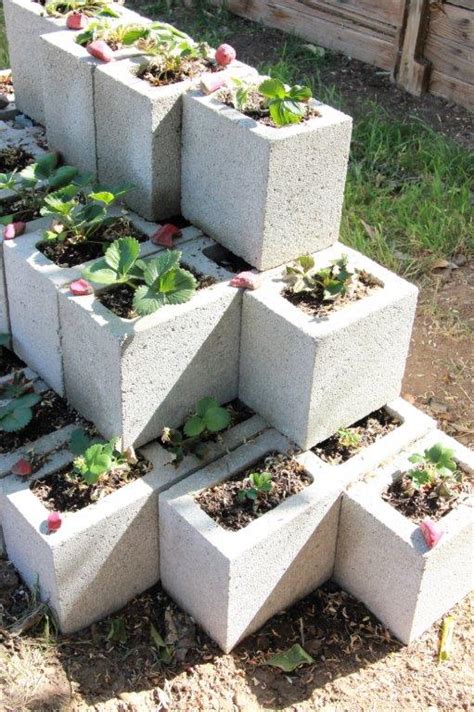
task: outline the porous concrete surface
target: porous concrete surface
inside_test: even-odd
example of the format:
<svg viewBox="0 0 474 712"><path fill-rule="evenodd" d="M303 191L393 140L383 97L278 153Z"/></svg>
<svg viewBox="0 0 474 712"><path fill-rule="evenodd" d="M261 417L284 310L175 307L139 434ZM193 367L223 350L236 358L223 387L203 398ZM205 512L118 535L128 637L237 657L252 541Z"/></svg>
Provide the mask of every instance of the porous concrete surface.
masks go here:
<svg viewBox="0 0 474 712"><path fill-rule="evenodd" d="M69 268L60 268L35 248L41 240L43 231L49 224L49 219L43 218L28 224L26 232L19 238L4 242L4 258L13 348L16 353L30 366L35 369L48 384L58 393L64 396L64 379L58 301L58 290L81 276L82 265ZM149 235L157 229L157 225L148 223L137 216L124 212L140 230ZM142 256L149 254L159 249L150 242L144 242L142 246ZM123 212L118 208L112 208L109 213L119 216Z"/></svg>
<svg viewBox="0 0 474 712"><path fill-rule="evenodd" d="M0 120L0 150L10 146L21 147L35 158L39 158L46 153L45 148L46 144L44 136L44 128L38 125L24 125L25 118L27 124L31 122L20 114L9 120ZM1 198L8 197L7 191L0 191Z"/></svg>
<svg viewBox="0 0 474 712"><path fill-rule="evenodd" d="M307 451L307 458L312 459L321 467L327 468L327 475L343 489L366 473L371 471L396 455L411 443L437 427L436 421L428 416L423 412L400 397L388 403L385 407L386 411L400 422L399 426L370 445L364 448L341 464L333 465L324 461L311 451Z"/></svg>
<svg viewBox="0 0 474 712"><path fill-rule="evenodd" d="M45 122L48 142L51 147L60 151L66 162L76 166L82 171L97 174L96 129L96 117L94 105L97 98L95 86L95 71L103 62L91 56L86 49L75 42L76 34L66 30L44 35L40 38L43 70L43 89ZM144 23L149 21L132 12L124 9L124 17L119 20L113 20L111 24L138 22ZM114 64L136 50L132 48L127 48L116 51ZM125 163L125 154L120 146L116 146L116 150Z"/></svg>
<svg viewBox="0 0 474 712"><path fill-rule="evenodd" d="M160 435L164 426L178 427L200 398L212 395L221 403L228 402L237 396L242 291L230 287L228 282L232 275L204 256L201 251L214 243L208 238L197 238L176 247L182 250L182 264L219 280L215 285L198 291L186 304L164 306L149 316L127 320L116 316L94 296L75 297L63 290L59 296L66 395L74 407L85 417L93 421L105 437L120 436L124 447L147 443Z"/></svg>
<svg viewBox="0 0 474 712"><path fill-rule="evenodd" d="M261 271L275 267L303 254L326 248L338 239L352 124L350 117L326 105L316 104L320 115L301 124L279 128L266 126L217 101L211 94L208 98L197 91L184 96L183 113L182 165L182 189L181 208L183 215L233 252Z"/></svg>
<svg viewBox="0 0 474 712"><path fill-rule="evenodd" d="M63 633L71 633L88 625L119 609L135 596L156 583L159 578L158 493L175 481L172 477L164 477L161 467L155 465L148 474L128 484L78 512L63 513L61 529L48 535L46 524L48 510L29 488L30 480L46 477L67 465L74 458L67 449L54 454L50 461L28 481L12 476L3 479L3 494L0 498L0 505L7 555L31 589L39 584L40 598L49 604Z"/></svg>
<svg viewBox="0 0 474 712"><path fill-rule="evenodd" d="M30 0L4 0L3 4L10 60L15 90L16 104L19 110L39 123L44 124L43 81L43 73L44 67L41 60L40 37L44 33L56 31L65 26L65 18L53 18L46 15L44 8L41 4Z"/></svg>
<svg viewBox="0 0 474 712"><path fill-rule="evenodd" d="M333 574L340 497L340 491L320 468L308 465L304 454L296 456L314 479L310 485L238 531L225 530L207 515L194 500L196 493L214 485L247 468L270 452L291 452L295 445L275 430L267 430L257 438L189 477L160 495L160 567L162 584L175 601L197 621L225 652L229 652L240 640L261 626L268 618L289 606L319 586Z"/></svg>
<svg viewBox="0 0 474 712"><path fill-rule="evenodd" d="M474 497L468 496L438 522L444 533L438 544L430 550L419 527L381 498L381 494L399 476L413 466L408 459L411 454L418 453L438 442L454 450L456 461L472 475L474 471L474 453L440 431L433 431L412 445L387 464L361 482L351 486L343 496L341 510L334 578L338 584L362 601L392 632L398 639L407 644L421 636L432 624L472 590L474 584L473 529Z"/></svg>
<svg viewBox="0 0 474 712"><path fill-rule="evenodd" d="M175 458L172 452L163 447L159 438L140 449L143 455L154 462L155 466L159 467L167 480L175 482L180 480L184 477L193 473L235 449L242 444L255 437L268 428L268 424L258 415L254 415L246 421L240 423L217 437L216 441L209 441L206 445L204 453L198 457L192 453L187 454L179 463L175 462Z"/></svg>
<svg viewBox="0 0 474 712"><path fill-rule="evenodd" d="M408 351L418 292L417 288L354 250L338 243L314 255L317 266L322 268L344 255L349 257L349 268L364 269L382 282L383 286L362 299L351 303L323 318L315 317L289 302L282 294L286 286L282 279L284 268L271 271L262 277L260 289L245 292L243 300L239 393L242 400L257 411L273 426L292 439L305 451L336 432L339 428L348 426L399 396Z"/></svg>
<svg viewBox="0 0 474 712"><path fill-rule="evenodd" d="M97 133L98 173L100 181L107 183L132 183L136 188L126 196L127 204L134 210L148 219L164 219L180 213L182 96L196 83L189 80L166 86L156 87L136 76L137 69L143 61L143 57L99 66L95 76L95 102ZM228 71L237 76L253 72L252 68L239 62L233 62ZM123 160L125 154L128 160Z"/></svg>
<svg viewBox="0 0 474 712"><path fill-rule="evenodd" d="M5 276L3 254L3 236L0 236L0 333L4 334L6 333L10 333L10 326L9 317L7 296Z"/></svg>

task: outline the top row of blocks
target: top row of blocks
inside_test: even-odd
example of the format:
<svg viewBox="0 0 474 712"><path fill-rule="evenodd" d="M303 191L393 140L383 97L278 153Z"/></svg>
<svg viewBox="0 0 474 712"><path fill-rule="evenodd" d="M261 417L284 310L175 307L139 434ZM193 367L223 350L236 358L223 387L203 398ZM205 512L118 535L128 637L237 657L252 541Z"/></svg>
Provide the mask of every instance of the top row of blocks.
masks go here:
<svg viewBox="0 0 474 712"><path fill-rule="evenodd" d="M128 206L148 220L164 220L179 213L258 270L270 269L306 253L313 253L334 244L338 238L350 143L352 118L326 105L316 103L319 115L298 125L275 128L260 123L209 96L204 96L190 80L156 88L135 75L141 59L127 57L129 50L117 51L116 61L103 65L75 42L75 33L62 30L65 21L45 16L43 8L31 0L5 0L5 12L17 106L34 119L45 123L50 147L60 151L67 162L94 173L103 184L131 183L135 186L126 199ZM150 21L118 5L122 17L115 22L144 24ZM228 71L235 75L256 75L255 69L234 61Z"/></svg>

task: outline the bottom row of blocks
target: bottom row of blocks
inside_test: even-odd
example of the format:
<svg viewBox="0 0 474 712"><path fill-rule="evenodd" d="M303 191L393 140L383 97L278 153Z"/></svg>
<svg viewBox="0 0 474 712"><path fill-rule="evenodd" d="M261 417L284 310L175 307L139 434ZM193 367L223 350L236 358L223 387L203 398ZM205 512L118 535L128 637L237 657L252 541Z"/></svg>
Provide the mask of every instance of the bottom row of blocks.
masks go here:
<svg viewBox="0 0 474 712"><path fill-rule="evenodd" d="M64 515L62 527L52 535L46 532L47 511L25 481L10 475L2 481L1 513L7 554L29 586L39 583L41 599L49 602L63 632L73 632L116 610L161 579L164 588L211 636L227 652L276 613L283 610L331 578L366 604L398 638L407 644L426 630L435 620L469 592L472 586L472 497L466 499L440 521L445 534L437 546L430 551L418 527L381 498L381 493L400 474L409 468L408 456L440 441L453 449L458 464L471 475L474 471L474 453L434 428L436 423L400 398L387 408L403 424L340 466L327 465L311 451L295 455L312 479L311 485L238 531L224 530L201 509L194 499L196 493L252 466L269 452L292 453L295 445L256 416L228 431L203 462L188 458L177 468L163 459L163 449L156 443L141 451L154 465L152 471L82 510ZM34 477L41 478L56 471L72 460L72 454L60 449Z"/></svg>

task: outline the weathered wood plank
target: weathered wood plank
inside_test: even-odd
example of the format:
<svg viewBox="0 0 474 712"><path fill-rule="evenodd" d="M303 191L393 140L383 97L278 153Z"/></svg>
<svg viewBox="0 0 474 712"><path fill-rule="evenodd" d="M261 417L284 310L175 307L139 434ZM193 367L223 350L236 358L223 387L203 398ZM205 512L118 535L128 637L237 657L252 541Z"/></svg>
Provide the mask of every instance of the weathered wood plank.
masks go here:
<svg viewBox="0 0 474 712"><path fill-rule="evenodd" d="M391 31L397 27L400 17L400 11L403 4L403 0L386 0L380 3L374 3L373 0L301 0L302 3L316 10L318 9L335 17L343 17L358 24L370 27L372 24L384 31Z"/></svg>
<svg viewBox="0 0 474 712"><path fill-rule="evenodd" d="M436 95L441 96L454 102L462 105L474 112L474 85L463 82L459 79L455 79L433 69L431 74L429 88L430 92Z"/></svg>
<svg viewBox="0 0 474 712"><path fill-rule="evenodd" d="M419 96L426 90L429 76L430 66L422 55L429 17L429 0L410 0L402 43L401 56L396 79L398 84L414 95Z"/></svg>
<svg viewBox="0 0 474 712"><path fill-rule="evenodd" d="M467 43L470 47L474 46L474 14L471 10L448 4L443 4L442 9L432 8L430 15L429 34L449 42L456 42L463 45Z"/></svg>
<svg viewBox="0 0 474 712"><path fill-rule="evenodd" d="M321 45L335 51L339 51L362 61L389 70L393 67L395 48L393 42L386 38L375 35L355 25L349 27L347 23L326 20L314 15L308 7L294 0L228 0L226 5L230 11L249 19L259 21L268 26L298 35L304 39Z"/></svg>
<svg viewBox="0 0 474 712"><path fill-rule="evenodd" d="M461 45L457 43L447 43L435 35L429 33L424 49L424 55L432 64L434 70L467 83L474 84L474 48L467 45Z"/></svg>
<svg viewBox="0 0 474 712"><path fill-rule="evenodd" d="M473 10L474 12L474 0L449 0L449 4L465 8L466 9Z"/></svg>

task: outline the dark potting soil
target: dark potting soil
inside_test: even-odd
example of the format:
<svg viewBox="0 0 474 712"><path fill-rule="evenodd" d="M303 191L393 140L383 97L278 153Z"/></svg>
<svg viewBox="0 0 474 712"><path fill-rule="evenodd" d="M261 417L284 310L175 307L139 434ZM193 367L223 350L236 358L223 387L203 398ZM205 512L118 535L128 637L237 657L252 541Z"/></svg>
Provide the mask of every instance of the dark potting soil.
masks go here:
<svg viewBox="0 0 474 712"><path fill-rule="evenodd" d="M242 529L254 520L276 507L289 497L301 491L312 482L312 478L306 472L303 466L288 455L274 452L267 455L251 467L221 483L213 487L202 491L195 496L195 500L206 513L224 529L235 531ZM244 489L248 489L252 486L248 478L253 473L262 473L267 472L272 474L272 486L270 492L259 492L255 500L246 499L242 503L238 498L238 493Z"/></svg>
<svg viewBox="0 0 474 712"><path fill-rule="evenodd" d="M97 258L101 257L114 240L124 237L135 237L140 243L148 240L147 236L137 230L128 218L119 217L114 223L98 230L89 240L79 240L75 238L67 238L63 241L55 240L39 242L36 246L38 250L59 267L72 267Z"/></svg>
<svg viewBox="0 0 474 712"><path fill-rule="evenodd" d="M227 106L234 108L244 115L255 121L276 129L283 128L274 123L270 115L269 110L266 105L266 100L256 91L249 92L246 103L246 107L243 110L235 105L232 92L226 88L222 88L217 95L217 99ZM320 116L320 113L314 107L307 105L306 112L299 124L306 123L312 119Z"/></svg>
<svg viewBox="0 0 474 712"><path fill-rule="evenodd" d="M133 319L139 316L133 306L133 301L135 290L127 285L116 285L108 289L97 293L97 297L100 302L116 315L124 319ZM185 264L181 264L181 267L191 272L198 281L197 290L206 288L218 282L214 277L203 275L199 273Z"/></svg>
<svg viewBox="0 0 474 712"><path fill-rule="evenodd" d="M62 512L76 512L96 502L127 484L147 474L153 467L151 463L137 454L138 459L137 463L119 467L99 479L96 484L90 485L84 482L79 475L74 474L71 464L47 478L33 481L30 487L33 492L43 503L47 509Z"/></svg>
<svg viewBox="0 0 474 712"><path fill-rule="evenodd" d="M253 269L247 262L224 247L216 243L216 244L204 249L203 253L206 257L214 262L219 266L233 273L239 273L243 271L249 271Z"/></svg>
<svg viewBox="0 0 474 712"><path fill-rule="evenodd" d="M255 414L253 410L246 405L239 399L234 400L222 406L230 413L230 421L228 427L217 433L212 433L207 431L197 438L190 439L191 441L187 452L194 452L196 446L200 446L203 443L218 441L220 437L233 427L249 419ZM168 450L173 450L173 443L161 440L162 446ZM174 430L179 432L185 442L187 438L184 432L184 424Z"/></svg>
<svg viewBox="0 0 474 712"><path fill-rule="evenodd" d="M411 489L408 495L407 490L411 483L407 477L402 475L382 494L382 498L408 518L418 524L426 517L437 521L454 509L461 500L466 498L472 491L474 475L459 467L457 478L450 481L448 486L453 496L445 497L438 495L436 484L428 484L418 489Z"/></svg>
<svg viewBox="0 0 474 712"><path fill-rule="evenodd" d="M30 164L34 162L34 157L21 146L7 146L0 151L0 173L8 173L15 170L20 171Z"/></svg>
<svg viewBox="0 0 474 712"><path fill-rule="evenodd" d="M162 86L175 84L186 80L195 78L204 73L215 72L221 71L224 68L219 66L213 61L200 58L191 58L182 60L178 69L170 68L166 66L165 60L161 60L157 58L142 64L138 69L136 76L141 79L147 81L154 86Z"/></svg>
<svg viewBox="0 0 474 712"><path fill-rule="evenodd" d="M324 291L322 285L317 292L295 294L287 287L283 292L283 296L293 304L312 316L326 317L331 313L340 309L367 296L377 289L383 287L382 282L363 270L356 270L348 289L344 295L338 295L334 300L323 300L323 293Z"/></svg>
<svg viewBox="0 0 474 712"><path fill-rule="evenodd" d="M401 425L400 421L394 417L385 409L381 408L339 432L312 448L313 452L324 461L332 465L338 465L345 462L358 453ZM357 442L350 442L347 434L352 435Z"/></svg>
<svg viewBox="0 0 474 712"><path fill-rule="evenodd" d="M4 347L0 347L0 377L6 376L9 374L24 368L26 364L18 358L14 352Z"/></svg>
<svg viewBox="0 0 474 712"><path fill-rule="evenodd" d="M167 219L166 222L173 225L179 229L183 229L190 226L192 223L181 215L182 214L178 214Z"/></svg>
<svg viewBox="0 0 474 712"><path fill-rule="evenodd" d="M17 198L19 199L5 200L0 203L0 217L4 217L7 215L14 215L14 221L21 221L26 222L40 217L40 209L36 206L31 208L31 202L24 198Z"/></svg>
<svg viewBox="0 0 474 712"><path fill-rule="evenodd" d="M53 432L67 425L74 423L84 424L84 422L78 414L58 395L54 391L50 390L41 395L41 401L33 407L33 417L29 424L21 430L16 432L5 432L0 429L0 453L7 453L15 450L34 441L40 437Z"/></svg>

